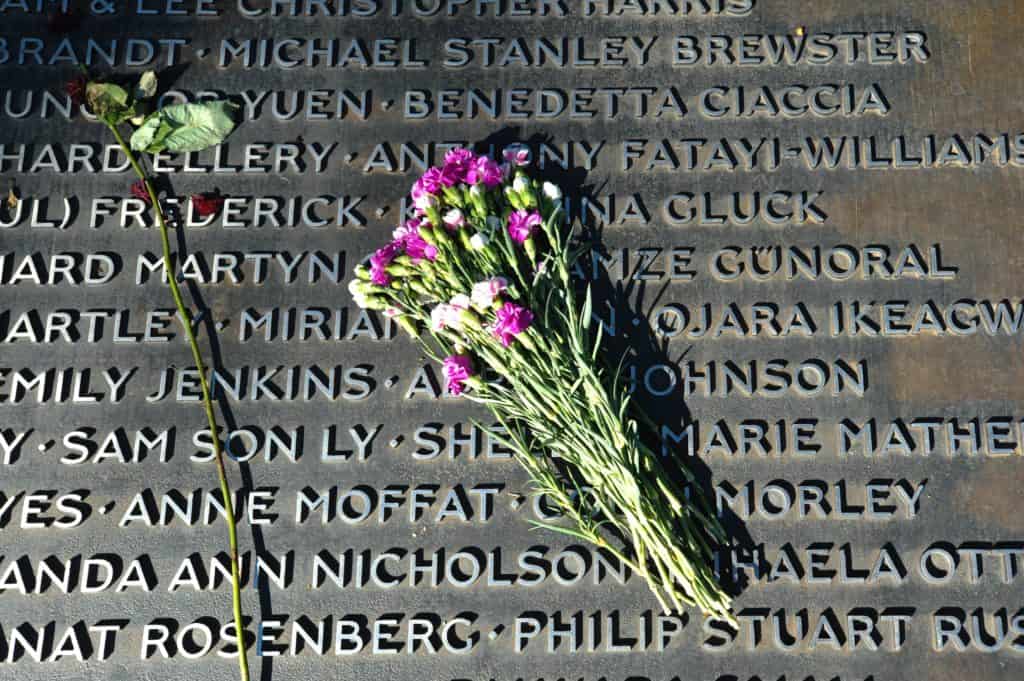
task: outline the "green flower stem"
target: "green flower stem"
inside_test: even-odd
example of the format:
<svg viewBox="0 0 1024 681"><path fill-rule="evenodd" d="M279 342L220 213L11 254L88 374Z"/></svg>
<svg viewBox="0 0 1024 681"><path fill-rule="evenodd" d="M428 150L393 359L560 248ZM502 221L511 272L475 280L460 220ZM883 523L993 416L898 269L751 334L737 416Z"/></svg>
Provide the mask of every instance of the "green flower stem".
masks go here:
<svg viewBox="0 0 1024 681"><path fill-rule="evenodd" d="M203 404L211 434L216 465L228 528L231 566L233 615L238 645L238 662L241 681L251 681L244 639L241 599L239 556L237 530L233 503L225 467L223 450L219 439L217 421L204 363L193 327L191 312L184 302L177 280L171 254L169 230L155 190L150 180L115 125L107 124L135 172L144 184L151 201L162 244L162 254L165 271L180 320L184 328L199 376Z"/></svg>

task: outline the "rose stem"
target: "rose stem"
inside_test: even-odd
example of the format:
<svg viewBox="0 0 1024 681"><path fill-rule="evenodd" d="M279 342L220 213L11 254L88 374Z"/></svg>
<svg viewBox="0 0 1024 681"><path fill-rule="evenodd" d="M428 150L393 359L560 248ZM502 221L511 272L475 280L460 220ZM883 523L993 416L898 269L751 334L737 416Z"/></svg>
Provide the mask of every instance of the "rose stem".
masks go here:
<svg viewBox="0 0 1024 681"><path fill-rule="evenodd" d="M210 430L217 470L228 528L231 566L233 615L239 651L238 660L241 681L250 681L250 676L243 631L240 583L240 575L237 530L233 504L224 463L224 456L218 433L218 427L209 385L206 376L206 369L192 325L191 314L182 297L171 256L169 232L162 210L152 183L115 125L107 124L135 172L144 184L152 204L162 243L163 264L180 320L184 328L199 376L203 404Z"/></svg>

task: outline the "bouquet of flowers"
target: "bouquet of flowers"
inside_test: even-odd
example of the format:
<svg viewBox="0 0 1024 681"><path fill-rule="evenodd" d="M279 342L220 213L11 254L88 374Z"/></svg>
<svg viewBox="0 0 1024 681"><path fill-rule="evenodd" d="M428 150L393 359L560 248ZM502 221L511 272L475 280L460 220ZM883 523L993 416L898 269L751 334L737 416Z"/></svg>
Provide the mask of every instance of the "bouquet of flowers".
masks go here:
<svg viewBox="0 0 1024 681"><path fill-rule="evenodd" d="M531 179L525 171L527 151L514 148L505 152L505 164L462 148L447 152L443 166L429 168L411 188L416 215L394 231L393 240L370 256L368 265L359 265L349 288L357 305L382 311L420 341L426 353L440 362L448 390L487 405L502 428L491 434L512 450L531 478L535 491L554 503L568 524L535 523L589 542L610 553L644 579L667 612L694 604L707 614L731 621L730 600L714 578L711 542L724 542L723 530L700 496L689 502L680 495L659 456L643 442L638 424L646 420L619 379L619 371L607 368L600 353L601 328L592 324L592 291L579 292L571 273L575 260L588 248L573 239L573 229L562 216L563 192L554 184Z"/></svg>

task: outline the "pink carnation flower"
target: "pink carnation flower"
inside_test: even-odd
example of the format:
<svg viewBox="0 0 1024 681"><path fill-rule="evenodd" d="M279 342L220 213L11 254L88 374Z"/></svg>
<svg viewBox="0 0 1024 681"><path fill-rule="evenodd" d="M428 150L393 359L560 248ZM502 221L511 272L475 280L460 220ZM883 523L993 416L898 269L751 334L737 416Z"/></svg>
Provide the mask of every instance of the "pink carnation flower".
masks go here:
<svg viewBox="0 0 1024 681"><path fill-rule="evenodd" d="M453 231L458 229L465 225L465 217L461 210L457 208L452 208L443 215L442 219L447 229Z"/></svg>
<svg viewBox="0 0 1024 681"><path fill-rule="evenodd" d="M492 330L493 335L499 339L504 347L508 347L511 343L515 336L527 330L534 321L534 315L529 309L507 301L496 313L496 320Z"/></svg>
<svg viewBox="0 0 1024 681"><path fill-rule="evenodd" d="M448 391L455 395L461 394L465 389L465 383L469 377L473 375L473 367L471 358L466 355L453 355L445 358L443 362L442 369Z"/></svg>
<svg viewBox="0 0 1024 681"><path fill-rule="evenodd" d="M385 268L389 265L400 252L400 246L397 242L392 242L377 250L370 258L371 268L370 266L371 282L379 286L387 286L390 282L390 277L387 273Z"/></svg>
<svg viewBox="0 0 1024 681"><path fill-rule="evenodd" d="M473 163L466 173L465 180L468 184L483 184L489 188L494 188L501 184L503 177L502 169L494 160L484 156L480 156L475 159Z"/></svg>
<svg viewBox="0 0 1024 681"><path fill-rule="evenodd" d="M440 331L446 328L460 329L462 322L462 312L468 309L471 303L469 297L463 294L458 294L451 299L448 303L440 303L431 310L431 328L435 331Z"/></svg>
<svg viewBox="0 0 1024 681"><path fill-rule="evenodd" d="M427 215L428 209L438 205L438 199L433 195L422 191L417 195L413 195L413 204L417 214L421 217Z"/></svg>
<svg viewBox="0 0 1024 681"><path fill-rule="evenodd" d="M476 158L470 150L463 148L455 148L446 153L442 170L445 176L453 178L457 182L467 182L467 174L474 163Z"/></svg>
<svg viewBox="0 0 1024 681"><path fill-rule="evenodd" d="M476 283L472 288L471 295L471 299L474 305L482 309L487 309L493 304L495 297L507 289L508 283L506 279L502 277L494 277L490 279Z"/></svg>
<svg viewBox="0 0 1024 681"><path fill-rule="evenodd" d="M414 183L410 191L410 195L414 205L420 214L424 214L430 205L436 205L436 197L441 194L444 187L454 186L457 182L450 172L446 173L442 168L431 167Z"/></svg>
<svg viewBox="0 0 1024 681"><path fill-rule="evenodd" d="M471 150L461 147L457 147L446 152L444 159L445 164L460 165L467 166L474 159L474 155Z"/></svg>
<svg viewBox="0 0 1024 681"><path fill-rule="evenodd" d="M455 181L450 174L445 174L442 168L435 167L431 167L420 178L417 183L424 193L434 195L439 195L444 187L449 187L454 185Z"/></svg>
<svg viewBox="0 0 1024 681"><path fill-rule="evenodd" d="M542 223L542 217L538 211L529 211L519 210L510 214L508 220L508 230L512 240L518 243L522 243L532 236L535 231Z"/></svg>
<svg viewBox="0 0 1024 681"><path fill-rule="evenodd" d="M438 252L436 247L424 240L419 231L421 220L413 219L408 221L403 225L394 230L393 235L395 242L399 244L404 252L410 256L415 263L425 259L432 261L436 259Z"/></svg>
<svg viewBox="0 0 1024 681"><path fill-rule="evenodd" d="M529 164L530 152L528 148L523 145L518 144L510 146L503 151L503 159L510 164L517 166L525 166Z"/></svg>

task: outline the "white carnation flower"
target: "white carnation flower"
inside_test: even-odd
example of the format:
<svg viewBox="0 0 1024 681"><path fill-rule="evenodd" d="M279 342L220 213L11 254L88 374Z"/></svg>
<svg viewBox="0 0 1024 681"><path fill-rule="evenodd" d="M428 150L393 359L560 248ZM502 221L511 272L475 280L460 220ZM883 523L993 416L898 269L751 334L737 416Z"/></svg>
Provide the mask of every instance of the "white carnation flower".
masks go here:
<svg viewBox="0 0 1024 681"><path fill-rule="evenodd" d="M451 228L459 228L465 224L465 217L461 210L457 208L453 208L444 213L443 220L446 225Z"/></svg>
<svg viewBox="0 0 1024 681"><path fill-rule="evenodd" d="M494 277L494 278L476 283L473 287L471 293L471 298L474 305L481 309L487 309L493 304L496 297L507 289L508 283L506 279L502 277Z"/></svg>
<svg viewBox="0 0 1024 681"><path fill-rule="evenodd" d="M473 250L482 250L487 246L490 240L488 236L479 232L473 234L470 239L470 245Z"/></svg>
<svg viewBox="0 0 1024 681"><path fill-rule="evenodd" d="M556 185L550 182L544 182L542 186L542 190L545 196L554 201L560 200L563 196L560 188Z"/></svg>

